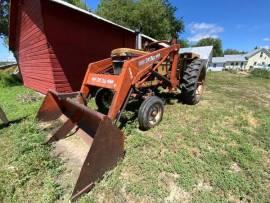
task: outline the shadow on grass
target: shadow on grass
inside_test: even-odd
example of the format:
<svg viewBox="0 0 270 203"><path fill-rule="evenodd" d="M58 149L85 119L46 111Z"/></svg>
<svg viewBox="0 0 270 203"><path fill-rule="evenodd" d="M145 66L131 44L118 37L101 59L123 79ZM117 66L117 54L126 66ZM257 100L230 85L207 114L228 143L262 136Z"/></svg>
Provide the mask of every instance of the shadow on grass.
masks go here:
<svg viewBox="0 0 270 203"><path fill-rule="evenodd" d="M126 125L128 123L134 122L137 118L139 109L142 102L143 101L137 100L130 102L126 107L126 108L119 121L119 126L117 126L121 129L123 129ZM175 105L175 101L174 103L173 100L177 100L177 103L183 103L179 95L178 94L170 93L157 93L156 96L160 97L163 101L165 106L166 105ZM128 114L127 116L126 113L127 112L132 112L132 115Z"/></svg>
<svg viewBox="0 0 270 203"><path fill-rule="evenodd" d="M17 124L24 120L24 119L28 117L26 116L12 121L10 121L6 124L1 123L0 126L0 130L8 127L12 124Z"/></svg>

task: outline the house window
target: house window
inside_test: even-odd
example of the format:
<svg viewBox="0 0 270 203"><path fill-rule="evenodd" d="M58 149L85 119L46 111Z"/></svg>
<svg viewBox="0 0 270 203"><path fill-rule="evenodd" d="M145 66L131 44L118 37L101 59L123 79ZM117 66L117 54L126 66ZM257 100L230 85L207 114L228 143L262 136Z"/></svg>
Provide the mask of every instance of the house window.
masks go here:
<svg viewBox="0 0 270 203"><path fill-rule="evenodd" d="M217 65L218 64L214 64L213 67L215 68Z"/></svg>
<svg viewBox="0 0 270 203"><path fill-rule="evenodd" d="M263 52L261 52L260 57L263 57Z"/></svg>
<svg viewBox="0 0 270 203"><path fill-rule="evenodd" d="M234 63L231 63L231 66L234 66Z"/></svg>
<svg viewBox="0 0 270 203"><path fill-rule="evenodd" d="M268 64L268 67L270 67L270 64Z"/></svg>
<svg viewBox="0 0 270 203"><path fill-rule="evenodd" d="M240 63L236 62L236 66L240 65L238 64Z"/></svg>
<svg viewBox="0 0 270 203"><path fill-rule="evenodd" d="M241 63L241 67L243 67L244 63L242 61Z"/></svg>
<svg viewBox="0 0 270 203"><path fill-rule="evenodd" d="M257 62L254 62L254 66L257 65Z"/></svg>
<svg viewBox="0 0 270 203"><path fill-rule="evenodd" d="M265 66L265 62L262 62L262 65Z"/></svg>

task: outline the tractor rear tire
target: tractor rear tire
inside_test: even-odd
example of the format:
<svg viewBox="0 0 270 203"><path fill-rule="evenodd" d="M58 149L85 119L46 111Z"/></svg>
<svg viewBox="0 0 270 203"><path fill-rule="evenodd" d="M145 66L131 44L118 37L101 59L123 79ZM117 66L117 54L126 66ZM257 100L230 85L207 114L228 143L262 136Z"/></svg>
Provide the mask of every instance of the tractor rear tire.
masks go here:
<svg viewBox="0 0 270 203"><path fill-rule="evenodd" d="M98 111L106 115L106 113L107 115L113 98L113 94L114 95L112 91L108 89L102 88L98 90L97 91L95 97L95 101L98 108Z"/></svg>
<svg viewBox="0 0 270 203"><path fill-rule="evenodd" d="M203 92L206 74L206 70L205 63L201 60L197 59L193 61L188 65L187 66L183 72L183 74L181 86L181 99L184 104L193 105L197 104L200 100L202 96Z"/></svg>
<svg viewBox="0 0 270 203"><path fill-rule="evenodd" d="M160 123L162 119L164 110L164 104L162 100L159 97L155 96L151 96L143 101L139 109L138 116L138 120L140 129L146 131L144 130L148 130L151 128L152 128Z"/></svg>

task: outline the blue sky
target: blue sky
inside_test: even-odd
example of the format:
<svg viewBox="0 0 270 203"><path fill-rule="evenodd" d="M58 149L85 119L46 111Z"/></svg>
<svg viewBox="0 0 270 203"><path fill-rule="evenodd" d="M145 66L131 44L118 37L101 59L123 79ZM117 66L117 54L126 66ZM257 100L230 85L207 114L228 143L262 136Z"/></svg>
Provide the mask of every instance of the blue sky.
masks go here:
<svg viewBox="0 0 270 203"><path fill-rule="evenodd" d="M194 43L198 40L205 37L218 37L222 39L224 49L231 48L247 51L252 50L255 46L266 47L270 48L270 0L169 0L173 5L177 7L177 17L183 17L185 24L185 33L181 34L180 38L188 39ZM8 49L2 45L2 41L0 41L0 59L9 57ZM100 0L86 0L89 7L93 10L95 10Z"/></svg>

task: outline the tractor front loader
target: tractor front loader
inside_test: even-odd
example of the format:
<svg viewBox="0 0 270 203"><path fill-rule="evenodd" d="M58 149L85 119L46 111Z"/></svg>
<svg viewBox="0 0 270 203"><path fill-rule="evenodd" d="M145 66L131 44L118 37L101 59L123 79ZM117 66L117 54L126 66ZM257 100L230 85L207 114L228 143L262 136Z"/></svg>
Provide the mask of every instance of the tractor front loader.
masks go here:
<svg viewBox="0 0 270 203"><path fill-rule="evenodd" d="M93 63L89 65L80 91L72 93L58 93L53 91L49 91L38 113L37 118L43 121L50 121L58 118L64 115L67 119L63 125L54 133L48 141L50 143L65 138L73 128L77 128L79 136L88 144L90 148L82 168L73 192L71 199L74 200L84 193L90 191L96 181L100 179L106 171L113 168L124 155L124 136L121 130L116 127L122 113L125 109L129 102L136 99L142 102L138 111L138 119L139 125L142 130L147 130L158 124L162 119L164 108L163 101L155 94L161 87L169 92L179 93L180 88L183 102L189 104L194 104L199 101L202 93L205 76L206 71L203 62L198 59L198 56L191 53L187 54L179 55L180 45L174 43L170 44L165 48L160 48L159 43L165 43L165 41L153 43L148 45L146 51L122 48L113 50L110 58ZM94 96L99 111L94 111L87 107L87 100Z"/></svg>

